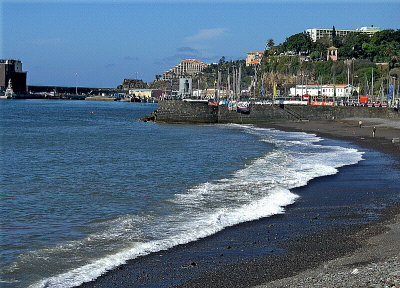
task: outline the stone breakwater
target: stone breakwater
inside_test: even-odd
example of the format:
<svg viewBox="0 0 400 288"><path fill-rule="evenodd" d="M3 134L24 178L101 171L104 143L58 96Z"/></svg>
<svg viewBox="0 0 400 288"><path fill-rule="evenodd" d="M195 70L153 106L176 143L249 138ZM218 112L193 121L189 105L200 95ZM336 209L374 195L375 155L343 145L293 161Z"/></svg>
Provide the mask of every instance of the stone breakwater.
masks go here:
<svg viewBox="0 0 400 288"><path fill-rule="evenodd" d="M227 105L211 106L203 102L190 102L171 100L167 100L158 102L157 117L157 122L176 123L265 123L275 121L295 121L318 120L336 120L355 117L362 118L371 118L400 119L400 114L399 110L391 108L365 107L339 106L334 107L316 106L290 105L272 105L250 104L250 113L246 114L228 110Z"/></svg>

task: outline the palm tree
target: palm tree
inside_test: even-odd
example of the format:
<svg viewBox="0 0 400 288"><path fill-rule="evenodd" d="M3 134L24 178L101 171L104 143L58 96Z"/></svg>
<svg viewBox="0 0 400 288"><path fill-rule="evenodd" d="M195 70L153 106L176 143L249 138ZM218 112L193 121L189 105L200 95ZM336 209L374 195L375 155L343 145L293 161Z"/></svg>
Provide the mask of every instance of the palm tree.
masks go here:
<svg viewBox="0 0 400 288"><path fill-rule="evenodd" d="M273 39L272 38L268 40L267 42L267 46L270 50L274 45L275 44Z"/></svg>

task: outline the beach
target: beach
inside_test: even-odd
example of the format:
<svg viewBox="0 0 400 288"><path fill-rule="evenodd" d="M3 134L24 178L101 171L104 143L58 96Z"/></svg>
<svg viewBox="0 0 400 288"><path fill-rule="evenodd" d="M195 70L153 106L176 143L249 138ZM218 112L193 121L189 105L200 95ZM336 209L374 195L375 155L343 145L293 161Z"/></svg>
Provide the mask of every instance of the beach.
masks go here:
<svg viewBox="0 0 400 288"><path fill-rule="evenodd" d="M364 147L377 150L392 155L400 156L400 143L393 143L392 140L400 137L400 119L364 118L349 118L344 120L328 121L284 122L259 125L262 127L267 127L287 131L298 131L317 134L319 136L350 141ZM376 134L373 138L373 128L376 127ZM360 121L362 122L360 127Z"/></svg>
<svg viewBox="0 0 400 288"><path fill-rule="evenodd" d="M134 259L90 282L81 285L81 287L356 287L399 287L399 223L398 184L395 177L399 175L399 143L393 143L392 139L400 136L399 122L379 119L362 119L361 129L359 125L360 119L348 119L337 121L320 121L273 123L258 126L288 131L299 131L316 134L320 137L348 141L366 149L367 160L378 161L386 154L391 162L387 165L395 174L381 182L377 179L372 182L351 184L354 173L364 173L366 168L356 166L340 168L339 174L314 179L306 186L294 189L295 193L301 195L301 200L289 206L283 214L235 225L206 238ZM371 208L353 206L342 203L331 203L330 199L318 198L321 192L332 194L337 193L338 197L343 197L344 193L359 190L360 197L373 198L390 192L394 195L389 203L371 203ZM376 135L372 138L372 128L376 126Z"/></svg>
<svg viewBox="0 0 400 288"><path fill-rule="evenodd" d="M400 212L398 204L385 211L381 220L358 231L349 233L360 247L347 255L329 261L325 261L316 268L302 272L295 276L283 278L256 287L356 287L400 287ZM382 152L394 155L398 158L400 154L400 143L393 143L392 139L400 137L400 121L383 119L347 119L339 121L320 121L272 124L267 126L288 131L301 131L338 139L349 140L361 146L378 150ZM373 127L375 127L377 132L373 138Z"/></svg>

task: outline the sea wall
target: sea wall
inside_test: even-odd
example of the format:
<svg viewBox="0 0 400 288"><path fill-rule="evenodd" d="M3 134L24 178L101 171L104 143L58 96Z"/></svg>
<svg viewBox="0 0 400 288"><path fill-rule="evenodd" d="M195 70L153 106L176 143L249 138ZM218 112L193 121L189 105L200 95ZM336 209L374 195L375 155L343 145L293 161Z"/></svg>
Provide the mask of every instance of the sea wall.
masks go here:
<svg viewBox="0 0 400 288"><path fill-rule="evenodd" d="M169 100L159 101L157 111L157 122L178 123L182 122L197 123L218 123L218 107L214 106L210 106L206 103L190 102L179 101Z"/></svg>
<svg viewBox="0 0 400 288"><path fill-rule="evenodd" d="M293 121L300 120L324 120L341 119L353 117L366 118L375 118L400 119L400 115L399 111L392 108L364 107L340 106L335 107L315 106L287 105L260 105L254 104L250 105L250 113L246 114L228 110L227 106L223 105L217 107L208 105L207 103L189 102L169 100L170 101L162 101L158 102L157 119L158 122L177 123L183 122L190 123L258 123L289 120Z"/></svg>

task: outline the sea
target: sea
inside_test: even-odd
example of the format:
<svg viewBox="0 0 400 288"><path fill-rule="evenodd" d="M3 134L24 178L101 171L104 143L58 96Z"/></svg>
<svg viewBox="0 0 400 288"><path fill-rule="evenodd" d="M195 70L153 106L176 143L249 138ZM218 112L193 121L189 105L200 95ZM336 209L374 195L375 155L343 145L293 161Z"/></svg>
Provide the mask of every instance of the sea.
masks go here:
<svg viewBox="0 0 400 288"><path fill-rule="evenodd" d="M1 190L0 201L1 287L73 287L92 280L129 260L208 237L237 224L286 213L301 197L294 189L307 186L314 179L336 174L344 167L355 167L365 162L367 152L349 143L323 139L311 134L282 131L241 124L202 125L162 124L138 121L157 109L157 104L115 102L57 100L1 100ZM391 167L393 160L374 154L379 161L379 170L371 165L364 169L380 175L384 184L392 181ZM344 201L356 202L357 198L350 197ZM324 201L336 201L324 195Z"/></svg>

